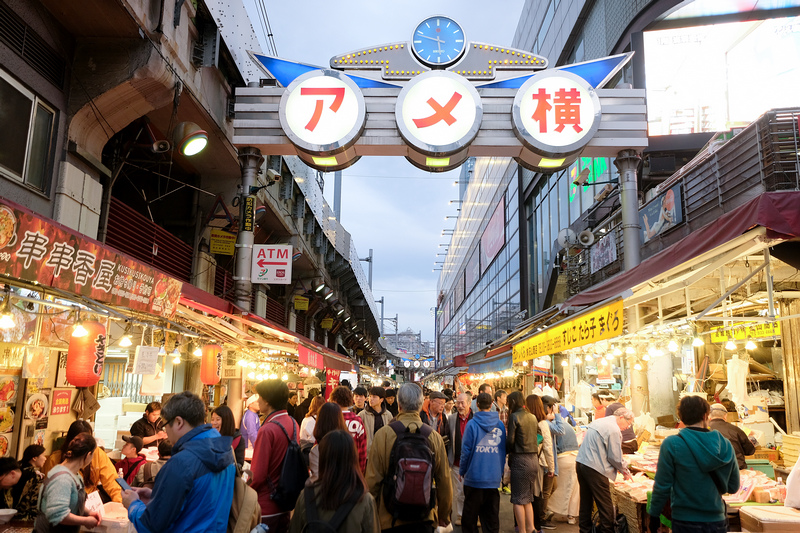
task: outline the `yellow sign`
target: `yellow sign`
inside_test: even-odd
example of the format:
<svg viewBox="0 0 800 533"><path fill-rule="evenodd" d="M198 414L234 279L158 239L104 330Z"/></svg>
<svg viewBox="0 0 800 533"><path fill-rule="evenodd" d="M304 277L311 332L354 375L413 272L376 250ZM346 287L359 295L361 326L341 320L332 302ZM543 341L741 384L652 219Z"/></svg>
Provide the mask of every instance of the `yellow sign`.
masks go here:
<svg viewBox="0 0 800 533"><path fill-rule="evenodd" d="M542 332L513 346L513 362L515 363L557 353L569 349L616 337L622 334L623 328L623 301L620 299L599 309L583 314L548 328Z"/></svg>
<svg viewBox="0 0 800 533"><path fill-rule="evenodd" d="M762 339L781 335L780 322L745 322L729 327L716 327L711 329L711 342L719 344L727 342L730 336L733 340Z"/></svg>
<svg viewBox="0 0 800 533"><path fill-rule="evenodd" d="M299 296L294 296L294 306L295 310L300 310L307 311L309 304L309 299L305 297Z"/></svg>
<svg viewBox="0 0 800 533"><path fill-rule="evenodd" d="M236 235L221 229L216 228L212 228L210 238L210 253L213 254L228 255L233 256L235 251Z"/></svg>
<svg viewBox="0 0 800 533"><path fill-rule="evenodd" d="M321 327L324 329L331 329L333 325L333 319L331 318L326 318L321 320Z"/></svg>

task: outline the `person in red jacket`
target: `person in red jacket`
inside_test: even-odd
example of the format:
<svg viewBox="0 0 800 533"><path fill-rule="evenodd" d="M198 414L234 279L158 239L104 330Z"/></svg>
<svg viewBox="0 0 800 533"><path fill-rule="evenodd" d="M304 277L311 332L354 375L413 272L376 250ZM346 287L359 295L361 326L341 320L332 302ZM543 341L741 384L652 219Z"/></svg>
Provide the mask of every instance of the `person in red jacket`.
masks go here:
<svg viewBox="0 0 800 533"><path fill-rule="evenodd" d="M270 533L287 533L290 522L290 511L283 511L271 498L272 490L278 486L284 459L290 439L296 442L299 438L299 429L297 423L286 411L289 395L287 384L278 379L262 381L256 387L260 411L266 417L260 428L255 442L251 466L252 480L251 487L257 491L262 514L262 523L268 526Z"/></svg>
<svg viewBox="0 0 800 533"><path fill-rule="evenodd" d="M123 435L122 438L125 442L121 450L124 459L122 459L115 464L115 467L122 472L122 476L129 484L133 485L137 471L146 463L146 458L140 454L143 446L143 439L138 436L131 436Z"/></svg>
<svg viewBox="0 0 800 533"><path fill-rule="evenodd" d="M333 390L329 399L332 402L338 404L341 408L348 431L352 435L355 442L358 455L359 464L362 474L366 472L367 452L367 441L366 432L362 421L360 417L348 409L354 404L353 395L349 388L345 386L340 386Z"/></svg>

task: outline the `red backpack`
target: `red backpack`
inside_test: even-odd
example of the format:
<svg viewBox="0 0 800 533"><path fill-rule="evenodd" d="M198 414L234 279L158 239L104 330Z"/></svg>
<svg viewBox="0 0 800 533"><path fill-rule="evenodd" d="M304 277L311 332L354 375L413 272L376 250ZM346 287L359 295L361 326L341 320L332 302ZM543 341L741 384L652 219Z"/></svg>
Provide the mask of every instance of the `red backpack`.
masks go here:
<svg viewBox="0 0 800 533"><path fill-rule="evenodd" d="M386 507L393 517L392 525L400 517L405 521L425 521L436 504L436 491L434 485L435 454L429 439L432 428L424 423L412 433L410 427L405 427L399 420L388 424L396 432L397 438L391 450L388 473L383 483L383 496Z"/></svg>

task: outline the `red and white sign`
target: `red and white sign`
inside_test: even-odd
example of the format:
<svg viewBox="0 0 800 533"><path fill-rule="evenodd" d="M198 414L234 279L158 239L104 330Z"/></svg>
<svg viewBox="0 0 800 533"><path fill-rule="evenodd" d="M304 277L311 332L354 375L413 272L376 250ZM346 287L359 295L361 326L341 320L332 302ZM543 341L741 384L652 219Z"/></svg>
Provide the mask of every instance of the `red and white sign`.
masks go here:
<svg viewBox="0 0 800 533"><path fill-rule="evenodd" d="M326 384L325 397L326 401L328 401L333 390L339 385L340 375L341 371L339 370L327 368L325 372L326 372Z"/></svg>
<svg viewBox="0 0 800 533"><path fill-rule="evenodd" d="M536 75L522 86L515 103L519 102L519 117L524 133L538 143L550 148L552 152L559 152L559 148L571 151L578 145L588 143L596 130L595 124L600 121L600 107L599 100L592 89L583 79L569 73L555 71L542 75Z"/></svg>
<svg viewBox="0 0 800 533"><path fill-rule="evenodd" d="M252 255L252 264L251 279L252 283L287 284L291 284L292 270L292 245L254 245Z"/></svg>
<svg viewBox="0 0 800 533"><path fill-rule="evenodd" d="M461 76L445 71L432 71L413 78L401 92L398 98L396 116L400 132L408 143L425 152L433 152L440 154L457 151L469 144L477 133L482 117L482 106L480 97L470 82Z"/></svg>
<svg viewBox="0 0 800 533"><path fill-rule="evenodd" d="M293 142L299 139L306 149L315 146L340 145L349 142L347 138L357 127L359 120L363 120L365 113L363 106L363 99L356 94L357 86L321 72L290 86L281 118L285 120L284 128L294 136Z"/></svg>
<svg viewBox="0 0 800 533"><path fill-rule="evenodd" d="M324 365L322 355L299 344L298 349L298 353L299 363L306 366L321 369Z"/></svg>
<svg viewBox="0 0 800 533"><path fill-rule="evenodd" d="M54 390L53 393L51 405L51 416L56 415L69 414L70 410L72 391L71 389L67 390Z"/></svg>

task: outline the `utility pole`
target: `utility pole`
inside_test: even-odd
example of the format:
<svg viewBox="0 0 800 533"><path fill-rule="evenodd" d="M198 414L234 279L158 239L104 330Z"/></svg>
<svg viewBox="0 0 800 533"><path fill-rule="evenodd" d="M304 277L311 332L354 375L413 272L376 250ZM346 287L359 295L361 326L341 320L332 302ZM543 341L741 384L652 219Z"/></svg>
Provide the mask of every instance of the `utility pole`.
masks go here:
<svg viewBox="0 0 800 533"><path fill-rule="evenodd" d="M376 300L375 303L380 303L381 305L380 329L380 334L382 338L384 335L383 323L384 319L384 309L385 297L382 296L380 300Z"/></svg>
<svg viewBox="0 0 800 533"><path fill-rule="evenodd" d="M373 257L373 249L369 249L369 256L366 258L359 258L359 261L365 262L369 262L368 279L368 283L371 291L372 287Z"/></svg>
<svg viewBox="0 0 800 533"><path fill-rule="evenodd" d="M341 199L342 179L342 175L341 171L336 171L334 174L334 212L336 220L341 223Z"/></svg>

